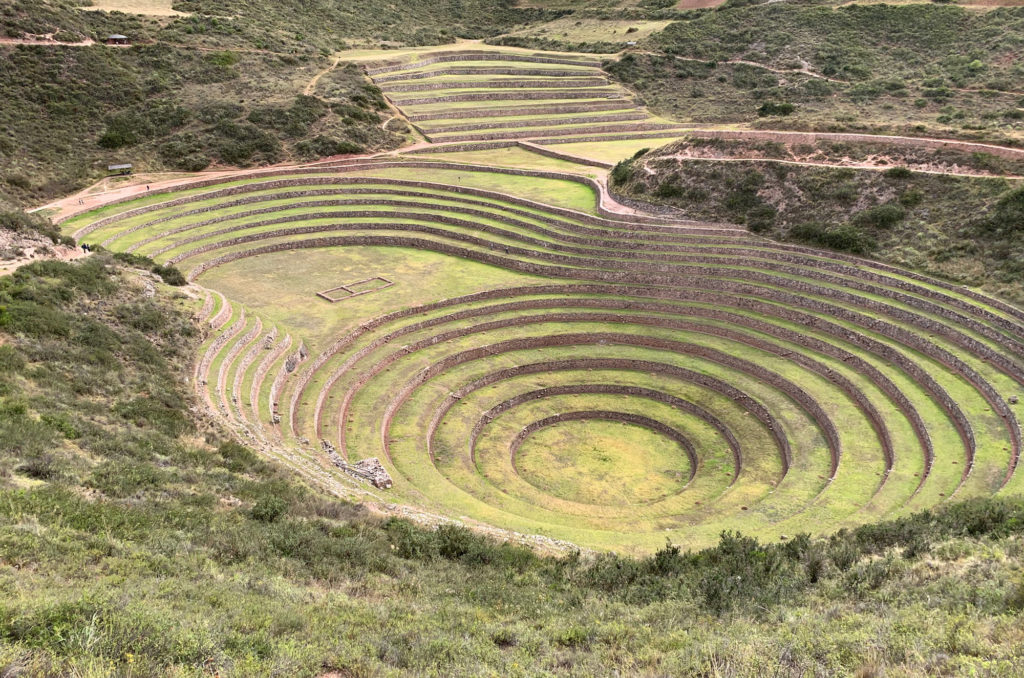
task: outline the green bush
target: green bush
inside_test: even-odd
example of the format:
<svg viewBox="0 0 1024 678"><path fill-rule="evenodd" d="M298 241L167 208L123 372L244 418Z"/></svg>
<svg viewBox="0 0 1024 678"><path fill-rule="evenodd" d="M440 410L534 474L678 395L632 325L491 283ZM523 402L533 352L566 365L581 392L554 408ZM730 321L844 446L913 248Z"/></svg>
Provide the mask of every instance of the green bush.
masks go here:
<svg viewBox="0 0 1024 678"><path fill-rule="evenodd" d="M893 179L908 179L912 177L913 173L909 168L900 166L898 167L893 167L886 170L883 173L885 177Z"/></svg>
<svg viewBox="0 0 1024 678"><path fill-rule="evenodd" d="M262 522L269 523L276 522L287 513L289 506L287 501L281 497L273 496L263 496L253 506L250 511L250 516L255 520Z"/></svg>
<svg viewBox="0 0 1024 678"><path fill-rule="evenodd" d="M184 275L179 269L172 265L158 265L151 270L162 278L166 284L174 286L183 286L189 284Z"/></svg>
<svg viewBox="0 0 1024 678"><path fill-rule="evenodd" d="M761 233L769 231L774 227L777 217L777 210L768 204L751 208L747 211L745 221L747 228L754 233Z"/></svg>
<svg viewBox="0 0 1024 678"><path fill-rule="evenodd" d="M309 159L345 154L357 154L364 153L365 149L357 144L347 141L319 135L310 140L304 141L296 145L297 152L303 157Z"/></svg>
<svg viewBox="0 0 1024 678"><path fill-rule="evenodd" d="M632 175L632 159L627 159L618 162L613 168L610 175L612 184L617 186L626 184L630 179Z"/></svg>
<svg viewBox="0 0 1024 678"><path fill-rule="evenodd" d="M993 230L998 230L1010 232L1024 232L1024 186L1005 193L996 203L993 216L988 220L988 229Z"/></svg>
<svg viewBox="0 0 1024 678"><path fill-rule="evenodd" d="M875 242L852 226L846 225L831 228L820 223L814 222L807 222L793 226L789 232L789 237L794 240L830 249L858 254L867 254L876 247Z"/></svg>
<svg viewBox="0 0 1024 678"><path fill-rule="evenodd" d="M905 218L906 212L899 204L887 203L863 210L853 215L852 222L857 226L887 229L891 227Z"/></svg>
<svg viewBox="0 0 1024 678"><path fill-rule="evenodd" d="M226 441L218 446L217 453L224 461L227 469L234 472L262 471L266 468L265 464L261 461L259 457L246 447L233 441Z"/></svg>
<svg viewBox="0 0 1024 678"><path fill-rule="evenodd" d="M779 103L769 102L765 102L758 108L757 113L759 117L776 116L787 116L793 113L795 109L795 105L787 102Z"/></svg>

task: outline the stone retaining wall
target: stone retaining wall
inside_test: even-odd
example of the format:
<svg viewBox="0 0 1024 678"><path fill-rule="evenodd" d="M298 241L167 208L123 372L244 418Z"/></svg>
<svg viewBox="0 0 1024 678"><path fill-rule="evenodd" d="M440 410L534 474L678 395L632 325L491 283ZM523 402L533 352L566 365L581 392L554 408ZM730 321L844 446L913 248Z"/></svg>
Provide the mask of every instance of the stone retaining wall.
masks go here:
<svg viewBox="0 0 1024 678"><path fill-rule="evenodd" d="M508 352L556 347L602 344L611 343L667 350L676 353L689 353L686 348L701 349L670 340L603 332L599 333L552 335L508 340L450 355L419 372L394 396L385 411L382 426L382 440L386 441L391 419L413 392L428 381L456 366L475 360L488 358ZM570 369L587 369L586 364L593 369L632 369L637 371L652 372L698 384L727 396L755 415L768 429L779 444L784 478L791 464L792 455L789 443L782 428L765 407L742 391L723 381L711 376L676 366L649 361L620 359L589 359L582 358L562 361ZM778 383L789 384L794 390L789 396L798 399L802 390L774 374L739 359L735 359L750 366L755 372L747 372L755 378L776 387ZM826 417L822 430L828 439L833 437L826 431L832 422ZM373 369L382 369L387 365L379 361ZM831 451L839 458L838 447ZM812 401L812 406L820 410Z"/></svg>
<svg viewBox="0 0 1024 678"><path fill-rule="evenodd" d="M573 125L643 120L649 117L647 112L637 110L628 112L594 116L577 116L557 118L542 118L530 120L517 120L513 121L503 120L491 122L452 125L424 128L428 134L444 134L492 129L513 128L541 127L559 125Z"/></svg>
<svg viewBox="0 0 1024 678"><path fill-rule="evenodd" d="M678 130L678 134L667 132L663 134L654 132L648 133L590 135L568 138L555 137L532 139L533 143L544 144L583 143L647 139L658 140L671 140L680 138L689 133L690 128L682 124L677 124L672 128Z"/></svg>
<svg viewBox="0 0 1024 678"><path fill-rule="evenodd" d="M492 408L482 415L474 427L469 442L471 457L475 460L475 445L483 428L499 414L520 404L554 396L600 394L619 395L657 401L693 415L719 432L726 441L733 455L734 465L731 485L737 479L742 466L742 453L739 441L729 428L715 415L690 401L656 390L644 387L614 384L572 384L560 386L547 387L521 394ZM464 387L448 398L437 411L428 428L428 440L432 443L437 427L452 405L469 393L479 388L478 381L468 387ZM699 464L695 452L689 454L691 448L687 447L693 470L690 476L691 481Z"/></svg>
<svg viewBox="0 0 1024 678"><path fill-rule="evenodd" d="M256 340L262 331L262 320L257 316L252 328L248 332L235 342L222 360L218 372L216 390L223 406L226 410L226 414L231 412L230 403L226 396L227 382L227 374L238 355L252 342Z"/></svg>
<svg viewBox="0 0 1024 678"><path fill-rule="evenodd" d="M407 115L408 119L412 122L420 122L433 120L496 117L546 115L567 113L594 112L612 110L635 110L630 106L623 105L633 103L626 99L611 101L599 101L568 104L530 105L481 109L443 110Z"/></svg>
<svg viewBox="0 0 1024 678"><path fill-rule="evenodd" d="M243 307L236 322L218 336L210 345L204 353L200 361L197 366L195 374L198 381L204 386L208 381L209 371L211 365L216 356L228 342L244 329L247 322L244 309Z"/></svg>
<svg viewBox="0 0 1024 678"><path fill-rule="evenodd" d="M280 359L290 348L292 341L291 335L286 335L283 339L275 345L260 363L256 370L250 390L250 400L254 421L260 421L259 404L259 394L262 389L262 385L273 363ZM268 410L273 414L273 396L268 394Z"/></svg>
<svg viewBox="0 0 1024 678"><path fill-rule="evenodd" d="M470 89L539 88L575 88L604 87L609 85L610 81L603 77L590 77L588 78L553 78L545 80L535 79L513 79L470 81L446 81L387 85L383 89L390 94L396 93L464 89Z"/></svg>
<svg viewBox="0 0 1024 678"><path fill-rule="evenodd" d="M927 138L873 135L868 134L811 132L791 132L748 130L692 130L689 136L701 138L742 139L755 139L797 144L812 145L819 141L884 143L890 145L916 147L934 149L951 149L972 153L985 153L1013 160L1024 160L1024 149L973 142Z"/></svg>
<svg viewBox="0 0 1024 678"><path fill-rule="evenodd" d="M361 352L358 359L403 335L437 325L450 323L492 313L559 307L615 308L663 314L678 314L685 310L688 314L722 321L732 325L749 327L842 360L864 374L895 402L898 408L906 414L922 444L926 465L926 475L931 466L932 452L930 438L922 420L906 396L886 377L870 364L832 344L762 321L713 308L696 307L684 309L655 302L638 300L581 299L564 296L559 299L534 299L502 304L495 307L469 309L409 325L379 338ZM473 300L505 298L526 293L557 293L568 295L585 291L592 294L624 294L626 290L614 287L585 285L581 286L546 286L492 291L484 295L473 295ZM865 411L875 427L886 454L887 468L891 467L893 456L891 442L876 410L850 382L843 380L839 384ZM380 325L404 316L426 312L427 307L419 307L380 318L378 322L362 326L356 334L361 335ZM348 362L331 374L318 397L315 417L317 421L327 392L352 362ZM727 298L700 292L687 296L687 300L695 299L701 303L722 307L731 306ZM690 326L689 329L716 334L745 343L752 343L748 337L724 329L718 330L710 326ZM350 335L339 342L318 358L318 367L356 338ZM804 364L835 382L831 370L821 364ZM794 312L787 320L806 326L808 316ZM779 347L762 342L756 345L762 350L782 354ZM430 310L464 300L459 299L430 306ZM643 294L649 290L631 288L630 293ZM623 321L635 322L636 318L626 317Z"/></svg>
<svg viewBox="0 0 1024 678"><path fill-rule="evenodd" d="M467 93L430 97L420 97L404 99L392 99L393 103L399 107L445 103L501 101L549 100L594 99L628 99L621 91L606 91L602 92L580 91L549 92L545 91L502 91Z"/></svg>
<svg viewBox="0 0 1024 678"><path fill-rule="evenodd" d="M477 52L439 52L430 57L410 62L384 62L378 66L367 66L366 71L369 76L406 70L411 70L438 63L445 63L467 61L503 61L533 63L542 63L600 68L600 62L596 60L558 58L495 52L481 51Z"/></svg>
<svg viewBox="0 0 1024 678"><path fill-rule="evenodd" d="M454 136L438 136L435 132L426 133L429 140L439 143L475 140L516 139L531 139L539 134L544 134L550 137L578 135L582 131L586 132L603 131L612 132L635 131L656 131L676 128L675 124L637 122L633 123L598 125L584 124L563 129L557 128L548 128L533 130L512 130L501 132L492 132L476 134L465 134Z"/></svg>
<svg viewBox="0 0 1024 678"><path fill-rule="evenodd" d="M300 341L299 345L295 353L288 356L282 364L271 386L269 396L270 407L275 424L279 423L278 420L279 415L278 410L278 406L280 394L286 380L308 356L308 351L305 346L304 342Z"/></svg>
<svg viewBox="0 0 1024 678"><path fill-rule="evenodd" d="M426 72L408 73L398 73L394 75L385 75L371 78L378 86L382 86L386 83L427 79L440 76L463 75L504 75L565 77L584 76L588 74L586 70L578 69L569 70L489 67L453 67Z"/></svg>
<svg viewBox="0 0 1024 678"><path fill-rule="evenodd" d="M244 420L249 418L244 414L244 409L240 400L245 374L261 353L272 347L277 335L277 327L272 327L270 331L260 340L252 344L235 369L235 377L232 384L232 400L235 404L240 418ZM251 389L250 391L250 403L253 402Z"/></svg>
<svg viewBox="0 0 1024 678"><path fill-rule="evenodd" d="M507 255L521 256L573 266L612 267L616 261L631 260L630 272L673 273L678 276L697 276L718 275L798 290L803 294L821 296L841 301L845 307L859 307L945 337L996 366L1024 385L1024 363L1006 356L945 324L915 313L839 289L781 277L778 273L808 278L901 301L970 329L1012 352L1024 357L1024 344L973 319L950 309L900 292L851 279L834 276L816 269L774 264L771 272L760 270L721 269L722 258L702 255L675 256L673 261L687 263L671 267L647 263L655 256L641 249L619 253L615 259L588 259L554 253L569 252L582 256L593 255L593 250L551 243L494 227L442 215L418 215L414 213L393 212L389 214L403 218L427 218L435 222L464 227L555 251L538 251L512 245L503 245L469 235L419 224L346 223L289 228L237 237L203 245L171 258L170 263L176 264L185 259L212 250L262 239L336 230L405 230L424 233L486 248L503 249ZM314 219L317 215L305 215L305 219ZM724 250L730 255L738 250ZM838 268L846 268L839 264L830 264ZM690 262L705 266L689 266Z"/></svg>

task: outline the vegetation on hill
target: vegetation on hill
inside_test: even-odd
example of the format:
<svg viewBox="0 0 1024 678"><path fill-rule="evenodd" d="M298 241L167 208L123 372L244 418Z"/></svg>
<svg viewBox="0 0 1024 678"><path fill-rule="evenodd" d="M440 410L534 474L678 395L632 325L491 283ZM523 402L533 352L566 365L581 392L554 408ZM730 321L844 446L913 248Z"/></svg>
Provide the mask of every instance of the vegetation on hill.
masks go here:
<svg viewBox="0 0 1024 678"><path fill-rule="evenodd" d="M620 163L612 174L615 193L651 203L670 205L691 218L745 224L751 231L775 238L874 257L993 291L1019 302L1024 300L1024 252L1020 230L1024 222L1024 185L1020 180L997 177L944 175L899 167L871 169L804 165L772 160L771 143L761 158L686 158L689 145L713 145L751 155L750 147L697 140L678 142ZM960 158L962 164L988 163L980 158ZM840 155L856 145L840 145ZM997 168L1007 161L989 159Z"/></svg>
<svg viewBox="0 0 1024 678"><path fill-rule="evenodd" d="M373 45L385 41L410 45L446 44L460 38L476 39L495 35L526 22L558 16L557 12L519 8L514 0L463 0L440 2L429 0L411 0L399 3L382 3L377 0L350 0L346 2L287 0L271 3L235 0L182 0L174 5L176 9L200 16L218 17L229 16L237 37L255 46L273 49L296 43L334 50L342 48L351 41L372 41Z"/></svg>
<svg viewBox="0 0 1024 678"><path fill-rule="evenodd" d="M564 12L516 7L514 0L461 0L457 2L432 2L428 0L411 0L400 3L382 3L375 0L363 0L338 3L329 0L265 2L242 0L179 0L172 5L174 10L187 14L160 21L121 13L82 11L83 2L72 0L13 0L0 9L0 31L12 38L27 34L56 34L61 41L71 42L84 38L99 38L116 31L128 35L136 42L156 40L225 48L243 48L295 53L322 51L329 54L353 43L423 45L452 43L456 38L481 38L495 35L524 23L557 17Z"/></svg>
<svg viewBox="0 0 1024 678"><path fill-rule="evenodd" d="M346 39L370 40L372 44L440 44L462 37L483 37L549 13L516 9L509 0L475 0L455 3L407 2L385 7L377 3L212 3L190 0L174 6L189 15L159 20L117 13L85 11L69 0L17 0L0 7L0 36L52 35L59 41L99 40L113 32L128 34L135 46L128 50L103 47L0 46L0 95L6 103L0 110L0 197L23 204L36 203L70 192L101 176L108 163L133 162L138 170L200 170L213 163L242 166L394 148L402 138L381 129L386 102L356 66L332 70L328 97L302 96L306 83L333 63L326 56L346 46Z"/></svg>
<svg viewBox="0 0 1024 678"><path fill-rule="evenodd" d="M0 48L0 66L8 76L0 80L0 94L6 103L0 110L0 124L8 133L0 139L0 193L24 204L37 203L68 193L104 174L108 164L131 161L139 169L201 170L213 164L244 166L392 148L401 138L381 129L386 102L355 65L343 66L329 73L331 86L324 97L303 96L295 73L300 66L311 74L330 65L327 59L219 51L201 51L161 44L129 49L29 47Z"/></svg>
<svg viewBox="0 0 1024 678"><path fill-rule="evenodd" d="M1007 8L978 12L947 4L863 5L805 0L782 3L729 2L713 10L680 12L648 10L642 18L676 18L665 29L639 40L639 44L605 66L620 80L638 91L655 112L675 119L707 123L742 122L775 129L859 130L880 133L957 136L1018 144L1024 127L1024 70L1018 57L1024 28L1024 8ZM537 37L522 35L495 39L502 43L537 48L616 53L622 45L599 40L580 42L585 34L568 32ZM580 12L581 22L592 13Z"/></svg>

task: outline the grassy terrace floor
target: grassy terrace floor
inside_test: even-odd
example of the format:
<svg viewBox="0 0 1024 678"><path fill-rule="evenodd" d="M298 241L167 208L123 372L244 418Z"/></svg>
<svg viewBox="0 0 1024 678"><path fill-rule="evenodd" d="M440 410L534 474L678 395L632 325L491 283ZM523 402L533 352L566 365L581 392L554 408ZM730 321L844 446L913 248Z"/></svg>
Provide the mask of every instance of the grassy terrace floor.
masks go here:
<svg viewBox="0 0 1024 678"><path fill-rule="evenodd" d="M64 225L93 242L171 262L233 302L229 315L215 298L209 316L218 329L204 346L198 368L201 387L214 411L309 480L350 496L363 493L474 522L619 551L650 552L669 540L693 546L711 543L724 528L770 537L856 525L965 497L1019 493L1024 486L1015 464L1020 451L1019 409L1006 399L1024 387L1024 312L954 286L872 262L763 240L736 229L629 215L600 216L595 190L582 179L602 171L520 148L438 154L428 166L418 156L251 178L143 198L77 217ZM334 465L320 440L351 461L377 456L395 481L386 493L358 483ZM394 285L330 304L316 292L380 276ZM634 142L614 142L614 149L629 150Z"/></svg>
<svg viewBox="0 0 1024 678"><path fill-rule="evenodd" d="M438 142L550 137L621 133L645 135L658 131L658 126L677 130L679 124L654 118L626 90L610 82L597 60L559 55L485 52L466 50L413 55L367 65L367 71L384 93L429 140Z"/></svg>

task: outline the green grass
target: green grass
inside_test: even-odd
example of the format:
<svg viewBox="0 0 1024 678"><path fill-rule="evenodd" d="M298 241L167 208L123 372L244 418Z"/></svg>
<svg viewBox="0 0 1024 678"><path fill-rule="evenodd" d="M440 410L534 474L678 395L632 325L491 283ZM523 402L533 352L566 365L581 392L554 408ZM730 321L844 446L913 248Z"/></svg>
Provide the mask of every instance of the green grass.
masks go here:
<svg viewBox="0 0 1024 678"><path fill-rule="evenodd" d="M483 151L471 151L440 153L431 153L428 157L451 162L462 162L474 164L486 164L499 167L511 167L583 174L593 176L597 173L594 168L555 158L544 156L519 147L510 147ZM409 154L404 157L417 160L424 156L421 154L415 155Z"/></svg>
<svg viewBox="0 0 1024 678"><path fill-rule="evenodd" d="M666 28L672 22L668 21L632 21L628 19L577 19L574 15L510 33L514 36L545 38L567 42L582 42L589 43L638 41Z"/></svg>
<svg viewBox="0 0 1024 678"><path fill-rule="evenodd" d="M452 258L440 254L381 247L353 247L278 253L234 262L214 269L202 276L201 283L220 290L230 298L242 301L252 310L299 333L314 347L324 347L333 339L369 317L387 312L454 296L472 290L532 283L535 278L469 262L461 262L457 268L452 265ZM331 304L315 296L316 291L379 275L397 283L393 287ZM302 285L297 284L295 273L298 264L305 268L308 262L310 268L302 274Z"/></svg>
<svg viewBox="0 0 1024 678"><path fill-rule="evenodd" d="M1018 145L1022 128L1015 112L1022 88L1021 73L1010 64L1022 29L1020 8L978 12L958 7L922 3L901 5L803 6L784 5L728 6L671 25L643 43L643 54L628 54L606 68L626 85L636 88L656 113L702 123L742 123L769 129L789 129L972 138ZM795 110L786 117L760 118L758 111L764 102L795 104ZM748 38L749 32L770 25L771 38L753 44ZM736 60L749 61L756 65L726 63ZM819 78L797 72L807 68Z"/></svg>
<svg viewBox="0 0 1024 678"><path fill-rule="evenodd" d="M399 179L426 180L441 183L465 186L498 192L550 205L572 209L592 214L596 212L596 195L590 187L569 180L504 175L480 172L444 169L395 168L384 170L368 170L350 173L349 176L385 176Z"/></svg>

